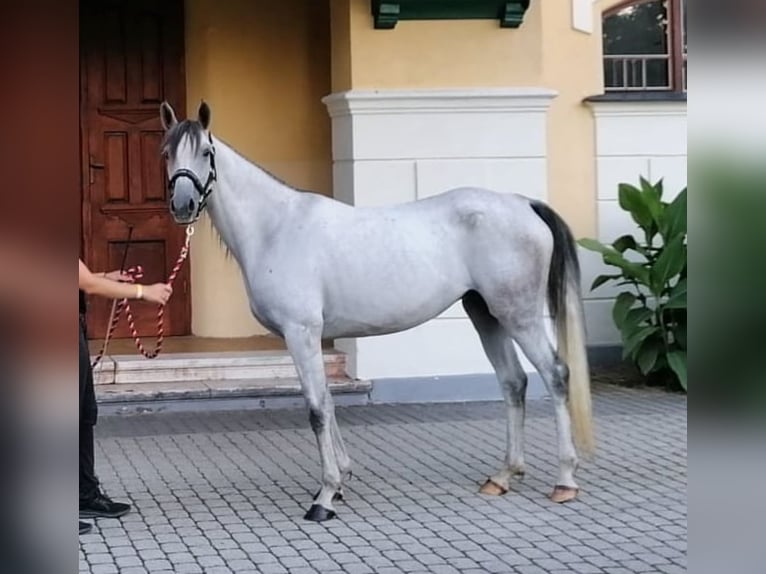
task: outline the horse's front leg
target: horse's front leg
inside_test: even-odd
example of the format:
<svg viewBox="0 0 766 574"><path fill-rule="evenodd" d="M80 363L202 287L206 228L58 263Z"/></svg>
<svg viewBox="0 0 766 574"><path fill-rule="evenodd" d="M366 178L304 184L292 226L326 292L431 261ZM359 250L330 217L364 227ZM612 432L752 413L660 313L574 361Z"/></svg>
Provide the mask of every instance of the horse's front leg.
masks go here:
<svg viewBox="0 0 766 574"><path fill-rule="evenodd" d="M332 502L341 487L341 474L336 457L333 441L334 407L325 379L324 364L321 346L321 325L311 324L299 324L284 330L285 341L295 364L309 412L309 421L317 440L322 468L322 487L304 519L320 522L334 518L336 513Z"/></svg>

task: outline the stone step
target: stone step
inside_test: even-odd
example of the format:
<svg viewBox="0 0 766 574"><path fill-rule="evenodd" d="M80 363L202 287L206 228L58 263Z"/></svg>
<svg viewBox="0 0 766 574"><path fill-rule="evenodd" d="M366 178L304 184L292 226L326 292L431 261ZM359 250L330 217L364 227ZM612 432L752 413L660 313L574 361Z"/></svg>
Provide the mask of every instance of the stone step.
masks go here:
<svg viewBox="0 0 766 574"><path fill-rule="evenodd" d="M302 390L297 378L279 378L281 379L219 380L186 382L140 383L128 383L96 386L97 401L101 404L121 404L140 402L212 399L296 397L302 397ZM338 377L328 378L328 385L333 395L342 394L368 394L371 388L371 382Z"/></svg>
<svg viewBox="0 0 766 574"><path fill-rule="evenodd" d="M179 383L243 381L258 381L263 380L272 382L284 379L297 380L297 373L290 355L285 351L241 351L206 353L191 353L163 354L156 358L149 360L139 355L112 355L104 358L94 371L95 384L99 386L144 384ZM338 379L346 377L346 355L339 351L330 349L323 352L325 371L328 378Z"/></svg>

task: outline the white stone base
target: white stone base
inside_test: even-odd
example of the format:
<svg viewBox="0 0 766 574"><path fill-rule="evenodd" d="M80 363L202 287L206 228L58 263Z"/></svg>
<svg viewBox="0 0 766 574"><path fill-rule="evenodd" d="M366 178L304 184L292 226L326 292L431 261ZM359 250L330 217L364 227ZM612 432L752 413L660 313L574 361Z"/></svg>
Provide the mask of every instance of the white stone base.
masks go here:
<svg viewBox="0 0 766 574"><path fill-rule="evenodd" d="M464 314L456 317L451 310L441 316L410 330L385 336L336 340L336 348L346 353L347 369L349 376L365 380L483 374L495 373L483 350L479 338L470 321ZM531 373L535 370L517 346L518 352L526 372ZM548 321L548 331L552 341L552 330Z"/></svg>
<svg viewBox="0 0 766 574"><path fill-rule="evenodd" d="M461 186L482 186L501 192L516 192L538 199L547 200L546 113L556 92L541 88L492 88L488 89L350 91L331 95L324 99L333 121L334 197L350 204L365 207L387 205L421 199ZM408 331L381 337L337 341L337 348L347 353L348 375L364 379L419 377L489 373L493 372L470 322L459 303L434 320Z"/></svg>
<svg viewBox="0 0 766 574"><path fill-rule="evenodd" d="M620 183L629 183L638 186L641 176L653 183L662 178L665 192L662 200L671 201L687 184L687 102L590 102L596 122L596 143L598 238L601 242L610 243L622 235L640 232L629 214L620 207L618 201L618 187ZM620 344L621 338L612 318L613 299L622 289L604 285L591 293L590 288L593 280L600 274L616 274L616 268L604 266L600 255L581 249L579 253L583 272L582 286L584 295L589 345Z"/></svg>

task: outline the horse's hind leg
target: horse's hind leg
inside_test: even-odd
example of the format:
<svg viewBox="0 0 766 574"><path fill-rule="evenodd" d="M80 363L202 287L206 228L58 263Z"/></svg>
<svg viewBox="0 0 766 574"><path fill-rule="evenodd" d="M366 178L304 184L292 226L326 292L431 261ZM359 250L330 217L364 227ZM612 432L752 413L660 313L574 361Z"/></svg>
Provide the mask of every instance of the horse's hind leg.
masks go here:
<svg viewBox="0 0 766 574"><path fill-rule="evenodd" d="M566 502L574 499L579 491L574 475L578 462L577 456L572 436L570 415L567 406L569 369L555 351L546 333L542 316L529 316L524 320L511 322L515 339L541 376L553 401L558 439L559 465L559 476L551 496L554 502Z"/></svg>
<svg viewBox="0 0 766 574"><path fill-rule="evenodd" d="M510 488L510 481L513 475L523 476L525 469L523 446L523 432L525 413L525 398L527 383L527 377L519 360L511 337L508 332L489 311L483 297L473 290L464 296L463 305L479 335L485 351L496 372L504 397L507 409L507 436L505 465L500 471L489 478L479 491L484 494L497 495L505 494Z"/></svg>

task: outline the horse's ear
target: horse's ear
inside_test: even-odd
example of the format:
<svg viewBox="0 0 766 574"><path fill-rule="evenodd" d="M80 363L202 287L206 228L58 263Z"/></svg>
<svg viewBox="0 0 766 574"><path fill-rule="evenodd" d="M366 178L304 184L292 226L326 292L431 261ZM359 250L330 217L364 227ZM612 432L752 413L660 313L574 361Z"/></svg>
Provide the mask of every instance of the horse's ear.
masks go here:
<svg viewBox="0 0 766 574"><path fill-rule="evenodd" d="M204 129L208 131L209 127L211 118L211 112L210 108L207 103L203 100L200 105L198 112L198 120Z"/></svg>
<svg viewBox="0 0 766 574"><path fill-rule="evenodd" d="M166 131L170 129L178 123L175 113L171 105L167 101L163 101L160 107L160 114L161 122L163 127Z"/></svg>

